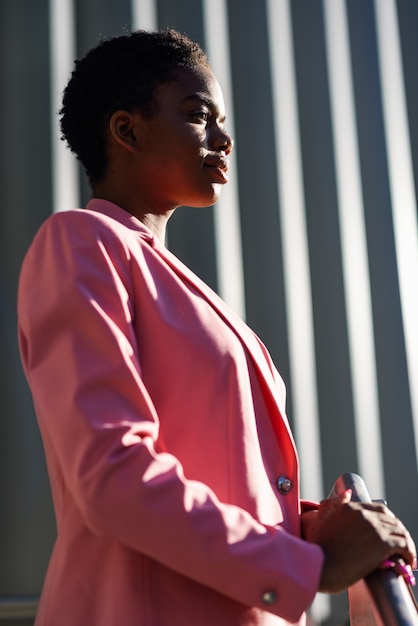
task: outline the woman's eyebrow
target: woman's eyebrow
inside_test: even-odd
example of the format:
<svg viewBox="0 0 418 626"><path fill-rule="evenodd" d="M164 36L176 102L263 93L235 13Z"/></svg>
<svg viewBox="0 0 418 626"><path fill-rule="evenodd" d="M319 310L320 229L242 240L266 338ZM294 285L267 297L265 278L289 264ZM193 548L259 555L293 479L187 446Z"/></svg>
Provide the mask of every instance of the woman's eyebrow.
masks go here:
<svg viewBox="0 0 418 626"><path fill-rule="evenodd" d="M220 111L216 103L209 97L205 94L201 93L194 93L184 98L184 102L191 101L196 101L204 104L218 115L219 115ZM224 122L226 118L226 115L223 115L220 121Z"/></svg>

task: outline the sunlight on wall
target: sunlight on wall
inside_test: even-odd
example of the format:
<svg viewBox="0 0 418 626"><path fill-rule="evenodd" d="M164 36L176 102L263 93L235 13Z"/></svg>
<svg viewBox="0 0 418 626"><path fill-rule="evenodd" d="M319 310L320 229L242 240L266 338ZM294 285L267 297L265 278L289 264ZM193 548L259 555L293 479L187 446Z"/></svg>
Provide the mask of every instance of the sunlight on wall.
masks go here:
<svg viewBox="0 0 418 626"><path fill-rule="evenodd" d="M310 279L305 212L305 203L298 120L290 7L288 0L269 0L268 5L269 40L272 66L272 82L275 117L275 132L278 156L278 168L277 177L280 202L280 215L283 233L282 237L289 343L295 435L302 465L301 478L301 489L305 497L318 500L322 498L321 450L319 434L318 402L316 390L316 376Z"/></svg>
<svg viewBox="0 0 418 626"><path fill-rule="evenodd" d="M132 20L134 29L151 30L155 30L157 27L157 9L155 0L131 0L132 12Z"/></svg>
<svg viewBox="0 0 418 626"><path fill-rule="evenodd" d="M60 138L58 112L61 106L62 92L70 76L76 54L75 49L74 4L72 0L50 0L50 71L51 93L52 157L53 199L53 211L68 210L78 206L79 200L79 188L77 172L77 164L74 156Z"/></svg>
<svg viewBox="0 0 418 626"><path fill-rule="evenodd" d="M215 206L215 227L217 266L219 290L222 297L230 305L232 309L245 319L245 300L241 242L236 160L234 150L229 157L230 165L230 181L224 188L220 199ZM205 34L209 58L213 69L223 91L227 112L226 128L234 138L233 97L231 86L227 13L226 0L203 0Z"/></svg>
<svg viewBox="0 0 418 626"><path fill-rule="evenodd" d="M368 260L357 136L346 9L344 0L324 0L325 27L330 88L332 124L335 155L339 214L348 326L356 435L360 472L371 492L385 498L379 416L377 381Z"/></svg>
<svg viewBox="0 0 418 626"><path fill-rule="evenodd" d="M404 329L410 390L414 422L415 446L418 452L418 332L417 328L418 312L418 235L417 210L412 167L412 160L399 36L399 32L396 8L394 0L375 0L376 17L385 128L388 151L388 160L395 240Z"/></svg>

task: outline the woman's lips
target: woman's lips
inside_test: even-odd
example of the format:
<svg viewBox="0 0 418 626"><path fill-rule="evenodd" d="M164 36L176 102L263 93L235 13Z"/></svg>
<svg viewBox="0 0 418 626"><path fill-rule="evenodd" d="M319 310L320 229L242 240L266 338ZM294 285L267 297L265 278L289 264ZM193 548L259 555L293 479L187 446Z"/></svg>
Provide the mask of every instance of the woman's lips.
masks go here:
<svg viewBox="0 0 418 626"><path fill-rule="evenodd" d="M229 165L228 161L226 158L219 156L213 156L205 158L204 166L209 169L214 176L222 183L227 183L229 179L227 174Z"/></svg>

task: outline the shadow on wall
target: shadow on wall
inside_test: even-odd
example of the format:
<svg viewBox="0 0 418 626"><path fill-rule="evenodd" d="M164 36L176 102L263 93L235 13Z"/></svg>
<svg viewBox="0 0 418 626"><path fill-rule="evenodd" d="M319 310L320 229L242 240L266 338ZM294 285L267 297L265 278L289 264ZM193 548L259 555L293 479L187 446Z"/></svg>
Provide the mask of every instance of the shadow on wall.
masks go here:
<svg viewBox="0 0 418 626"><path fill-rule="evenodd" d="M17 345L16 317L12 298L6 292L0 275L0 337L2 349L2 374L0 378L0 405L2 418L0 422L0 498L4 514L0 516L0 551L1 555L0 580L0 594L1 598L19 595L39 594L55 534L55 523L40 437L29 390L21 367ZM13 626L18 626L19 622L13 621Z"/></svg>

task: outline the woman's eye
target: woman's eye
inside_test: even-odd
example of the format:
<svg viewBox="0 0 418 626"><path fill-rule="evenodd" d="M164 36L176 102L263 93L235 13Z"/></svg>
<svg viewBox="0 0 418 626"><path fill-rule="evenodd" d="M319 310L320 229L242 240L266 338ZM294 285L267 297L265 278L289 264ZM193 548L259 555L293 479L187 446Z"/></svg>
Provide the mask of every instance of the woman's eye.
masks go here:
<svg viewBox="0 0 418 626"><path fill-rule="evenodd" d="M198 110L200 111L196 111L192 112L191 117L194 119L201 120L206 122L209 118L209 114L208 112L203 110Z"/></svg>

